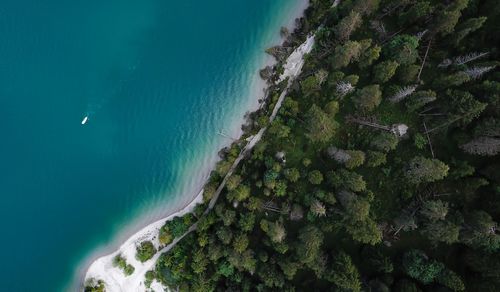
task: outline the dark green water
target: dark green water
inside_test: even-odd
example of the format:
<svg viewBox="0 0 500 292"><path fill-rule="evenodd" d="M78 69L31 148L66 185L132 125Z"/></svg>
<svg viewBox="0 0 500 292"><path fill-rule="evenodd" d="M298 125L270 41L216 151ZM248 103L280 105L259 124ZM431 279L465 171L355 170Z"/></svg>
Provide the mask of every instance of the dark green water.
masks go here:
<svg viewBox="0 0 500 292"><path fill-rule="evenodd" d="M201 181L205 178L219 148L228 142L216 134L218 130L234 131L245 110L258 97L250 91L256 84L257 71L266 59L262 51L277 39L279 28L303 1L273 0L160 1L106 0L69 1L3 0L0 6L0 180L1 191L0 218L1 229L0 254L2 261L0 275L0 291L60 291L75 279L76 270L98 247L119 245L119 236L176 209L194 197ZM87 125L79 124L85 115L90 115Z"/></svg>

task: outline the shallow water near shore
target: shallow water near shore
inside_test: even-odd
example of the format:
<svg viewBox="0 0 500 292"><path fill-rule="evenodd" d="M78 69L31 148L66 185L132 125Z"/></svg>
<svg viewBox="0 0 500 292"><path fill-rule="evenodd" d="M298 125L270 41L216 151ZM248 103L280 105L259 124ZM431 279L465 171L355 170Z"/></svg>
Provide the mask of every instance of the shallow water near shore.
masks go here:
<svg viewBox="0 0 500 292"><path fill-rule="evenodd" d="M277 41L280 26L289 23L289 18L305 2L300 0L150 1L115 0L65 1L5 0L0 8L0 128L3 135L0 151L0 183L1 187L0 222L3 234L0 247L2 291L57 291L65 289L74 278L78 266L99 247L119 244L124 228L131 232L152 221L187 204L197 193L215 160L218 149L229 142L217 134L219 130L236 135L244 113L262 94L251 89L259 88L258 70L269 58L262 53L264 49ZM83 126L80 121L88 115L88 122Z"/></svg>

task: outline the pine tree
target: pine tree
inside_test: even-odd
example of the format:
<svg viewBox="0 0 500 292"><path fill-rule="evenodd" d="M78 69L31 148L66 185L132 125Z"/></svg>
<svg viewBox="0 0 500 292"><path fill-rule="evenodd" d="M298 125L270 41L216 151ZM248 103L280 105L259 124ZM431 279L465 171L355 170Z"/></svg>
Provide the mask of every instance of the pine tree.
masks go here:
<svg viewBox="0 0 500 292"><path fill-rule="evenodd" d="M429 284L433 282L437 277L445 268L443 264L429 259L426 254L422 251L413 249L405 253L403 257L403 267L405 272L411 277L418 280L424 284Z"/></svg>
<svg viewBox="0 0 500 292"><path fill-rule="evenodd" d="M451 244L458 242L459 238L460 226L457 225L449 221L443 220L442 221L430 222L426 225L422 231L423 234L427 236L430 241L436 244L440 242L443 242L450 245Z"/></svg>
<svg viewBox="0 0 500 292"><path fill-rule="evenodd" d="M471 18L461 23L456 27L455 32L453 36L454 37L454 41L456 45L468 35L474 32L480 28L481 28L485 21L486 21L487 17L480 17L476 18Z"/></svg>
<svg viewBox="0 0 500 292"><path fill-rule="evenodd" d="M430 159L418 156L411 160L408 168L406 172L406 176L409 182L413 184L417 184L437 181L443 179L447 175L449 168L446 164L436 159Z"/></svg>
<svg viewBox="0 0 500 292"><path fill-rule="evenodd" d="M466 244L472 247L477 249L481 249L486 251L491 252L497 251L500 247L500 233L498 235L497 224L488 213L478 210L480 211L475 211L470 215L466 221L466 229L461 235L461 240Z"/></svg>
<svg viewBox="0 0 500 292"><path fill-rule="evenodd" d="M302 228L299 232L299 244L296 249L298 257L301 262L305 264L312 262L318 257L324 237L321 231L317 227L310 225L305 226L307 227Z"/></svg>
<svg viewBox="0 0 500 292"><path fill-rule="evenodd" d="M337 39L342 42L349 40L350 35L361 25L362 21L361 14L355 11L351 11L351 12L348 16L344 17L334 29Z"/></svg>
<svg viewBox="0 0 500 292"><path fill-rule="evenodd" d="M329 272L327 276L327 280L332 282L338 287L342 290L356 292L361 290L361 284L359 272L355 266L352 262L351 258L345 252L341 251L333 257L333 262L332 267Z"/></svg>
<svg viewBox="0 0 500 292"><path fill-rule="evenodd" d="M343 45L336 47L333 55L330 59L331 66L335 69L339 69L348 66L352 62L358 60L361 54L361 43L354 41L348 41Z"/></svg>
<svg viewBox="0 0 500 292"><path fill-rule="evenodd" d="M402 65L407 65L415 63L417 59L418 55L417 48L419 44L417 37L404 34L395 37L389 41L383 49L384 55Z"/></svg>
<svg viewBox="0 0 500 292"><path fill-rule="evenodd" d="M388 60L390 61L385 61L378 64L374 66L373 72L374 76L374 81L377 83L384 83L386 82L393 77L399 65L397 62Z"/></svg>
<svg viewBox="0 0 500 292"><path fill-rule="evenodd" d="M440 274L437 279L438 282L443 285L449 288L453 291L465 291L465 286L463 280L461 279L459 275L452 271L447 269L444 269Z"/></svg>
<svg viewBox="0 0 500 292"><path fill-rule="evenodd" d="M379 85L375 84L375 85L366 86L360 90L353 96L353 100L357 108L368 112L373 110L381 103L382 99L382 94Z"/></svg>
<svg viewBox="0 0 500 292"><path fill-rule="evenodd" d="M370 145L380 151L386 152L386 153L392 150L396 149L397 146L399 141L397 137L393 134L388 132L382 132L376 136L371 140Z"/></svg>
<svg viewBox="0 0 500 292"><path fill-rule="evenodd" d="M306 120L308 133L305 135L313 142L326 142L330 140L333 136L337 127L337 123L330 118L322 109L315 105L313 105L309 110L306 115L307 121Z"/></svg>

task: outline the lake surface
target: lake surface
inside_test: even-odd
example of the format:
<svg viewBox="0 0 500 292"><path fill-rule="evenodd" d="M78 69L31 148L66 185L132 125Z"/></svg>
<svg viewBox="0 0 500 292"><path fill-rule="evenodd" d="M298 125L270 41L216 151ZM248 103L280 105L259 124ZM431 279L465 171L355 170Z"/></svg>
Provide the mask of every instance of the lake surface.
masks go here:
<svg viewBox="0 0 500 292"><path fill-rule="evenodd" d="M262 51L278 40L280 26L287 23L303 1L295 0L222 0L210 1L188 0L176 1L162 0L74 0L3 0L0 9L0 189L1 258L0 283L2 291L63 291L74 280L78 267L100 248L117 246L126 234L188 203L199 191L200 182L206 177L220 147L229 143L216 132L235 133L245 111L260 95L252 88L259 88L258 69L269 59ZM80 121L88 115L88 122L83 126Z"/></svg>

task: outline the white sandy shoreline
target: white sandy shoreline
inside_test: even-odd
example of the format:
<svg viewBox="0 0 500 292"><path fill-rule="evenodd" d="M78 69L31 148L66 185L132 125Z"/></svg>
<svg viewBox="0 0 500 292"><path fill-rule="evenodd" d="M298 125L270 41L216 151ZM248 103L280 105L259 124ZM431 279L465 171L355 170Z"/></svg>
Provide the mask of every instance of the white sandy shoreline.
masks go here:
<svg viewBox="0 0 500 292"><path fill-rule="evenodd" d="M147 271L153 268L160 254L158 252L151 260L142 263L135 259L136 249L136 245L145 240L151 240L157 249L159 247L158 234L160 228L164 225L166 221L170 220L177 216L181 216L192 211L197 204L203 202L203 189L197 196L180 210L156 221L146 226L135 233L131 236L115 251L93 260L86 270L80 270L80 276L78 285L82 285L85 280L93 278L99 280L104 280L107 291L147 291L144 282L144 276ZM256 80L253 81L254 86L251 90L248 110L253 111L257 109L259 105L256 100L262 97L263 90L268 86L256 75ZM126 259L128 263L134 266L135 270L133 274L127 277L124 274L119 268L113 267L112 260L117 254L121 254ZM289 17L291 21L286 25L291 29L294 25L294 20L302 15L309 2L308 0L302 0L293 15ZM230 132L232 137L239 137L243 134L239 126L245 121L241 118L234 124L238 127ZM154 282L151 287L158 292L164 290L159 283ZM276 61L270 62L263 57L264 65L272 65ZM205 182L203 181L198 189L202 188ZM83 287L79 286L73 288L80 289Z"/></svg>
<svg viewBox="0 0 500 292"><path fill-rule="evenodd" d="M181 210L153 223L148 225L132 236L115 251L108 255L99 258L91 264L87 271L85 279L89 279L93 278L103 280L106 284L107 291L145 291L144 279L145 273L153 268L160 253L158 253L151 259L142 263L135 258L136 250L136 245L142 241L149 240L154 244L155 248L159 249L160 245L158 238L159 231L166 221L173 219L175 217L179 217L192 211L196 205L203 201L203 191L201 191L190 204ZM127 277L122 270L112 265L113 258L120 253L135 269L134 273Z"/></svg>

